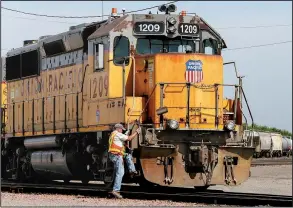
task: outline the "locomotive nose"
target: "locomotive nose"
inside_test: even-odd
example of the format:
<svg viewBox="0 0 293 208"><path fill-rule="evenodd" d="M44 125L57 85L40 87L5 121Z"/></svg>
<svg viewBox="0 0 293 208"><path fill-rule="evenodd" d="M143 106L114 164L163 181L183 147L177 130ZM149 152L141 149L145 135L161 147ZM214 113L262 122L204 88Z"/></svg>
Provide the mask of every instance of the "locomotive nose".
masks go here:
<svg viewBox="0 0 293 208"><path fill-rule="evenodd" d="M217 56L206 56L198 54L173 54L167 53L165 54L157 54L148 59L145 81L148 88L148 92L150 96L155 96L160 102L153 103L152 111L155 112L166 107L168 112L164 112L164 118L179 123L179 128L184 128L189 118L194 128L199 124L203 126L209 123L214 124L215 110L210 110L215 107L215 92L212 92L214 87L214 83L221 83L223 78L222 73L222 58ZM159 117L155 115L152 115L152 119L159 123ZM219 104L221 101L221 95L222 91L219 91ZM200 114L204 114L204 116L197 116ZM155 92L152 94L153 89Z"/></svg>

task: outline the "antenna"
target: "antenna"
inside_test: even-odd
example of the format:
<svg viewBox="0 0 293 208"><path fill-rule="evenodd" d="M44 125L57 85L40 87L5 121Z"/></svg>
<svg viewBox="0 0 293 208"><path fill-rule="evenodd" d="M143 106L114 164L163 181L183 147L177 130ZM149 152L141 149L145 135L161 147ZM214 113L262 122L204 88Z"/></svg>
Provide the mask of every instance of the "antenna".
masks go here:
<svg viewBox="0 0 293 208"><path fill-rule="evenodd" d="M103 0L102 1L102 21L104 16L103 13L104 15L103 10Z"/></svg>

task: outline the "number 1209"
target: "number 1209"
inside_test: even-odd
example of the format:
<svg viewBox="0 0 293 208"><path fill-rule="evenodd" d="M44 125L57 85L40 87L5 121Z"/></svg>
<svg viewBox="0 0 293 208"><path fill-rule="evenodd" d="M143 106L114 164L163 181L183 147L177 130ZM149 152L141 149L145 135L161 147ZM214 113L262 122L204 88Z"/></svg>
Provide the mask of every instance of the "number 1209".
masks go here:
<svg viewBox="0 0 293 208"><path fill-rule="evenodd" d="M134 31L137 33L163 33L164 31L164 25L163 23L151 22L140 22L135 24Z"/></svg>
<svg viewBox="0 0 293 208"><path fill-rule="evenodd" d="M180 24L179 27L179 33L182 34L197 34L199 31L198 25L190 24Z"/></svg>
<svg viewBox="0 0 293 208"><path fill-rule="evenodd" d="M143 32L159 32L160 30L160 25L158 24L139 24L138 26L140 31Z"/></svg>

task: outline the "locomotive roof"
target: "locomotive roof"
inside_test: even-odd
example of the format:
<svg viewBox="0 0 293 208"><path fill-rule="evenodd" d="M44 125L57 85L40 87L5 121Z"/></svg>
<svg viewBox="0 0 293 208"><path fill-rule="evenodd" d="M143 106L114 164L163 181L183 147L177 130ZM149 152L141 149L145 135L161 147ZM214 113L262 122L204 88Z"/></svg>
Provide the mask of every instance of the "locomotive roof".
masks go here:
<svg viewBox="0 0 293 208"><path fill-rule="evenodd" d="M7 57L16 55L34 50L38 49L42 44L47 43L66 38L72 34L74 33L78 33L82 34L86 28L94 27L95 25L96 29L90 36L89 34L88 40L105 35L106 35L112 30L126 19L129 15L124 15L124 16L113 18L111 18L111 21L105 20L97 22L87 23L82 24L74 26L71 26L68 31L54 35L44 36L40 37L37 43L32 44L20 47L20 48L13 49L7 52ZM190 17L197 17L203 27L203 29L208 29L221 39L223 46L223 48L227 48L226 43L218 32L206 22L203 18L196 15L195 16L187 15ZM157 17L165 15L166 14L135 14L133 15L138 17L143 15L148 16L154 19Z"/></svg>
<svg viewBox="0 0 293 208"><path fill-rule="evenodd" d="M68 38L71 34L78 33L82 34L85 29L91 27L100 25L106 22L105 20L103 21L90 23L86 23L75 26L71 26L68 31L61 33L53 35L42 36L38 39L37 43L26 45L18 48L12 49L11 50L7 52L7 57L16 55L34 50L38 49L38 48L44 44L52 42L57 40L64 39Z"/></svg>
<svg viewBox="0 0 293 208"><path fill-rule="evenodd" d="M107 22L103 24L92 34L88 37L88 40L103 36L104 35L106 35L113 29L127 18L130 15L125 15L121 17L113 20L111 22Z"/></svg>

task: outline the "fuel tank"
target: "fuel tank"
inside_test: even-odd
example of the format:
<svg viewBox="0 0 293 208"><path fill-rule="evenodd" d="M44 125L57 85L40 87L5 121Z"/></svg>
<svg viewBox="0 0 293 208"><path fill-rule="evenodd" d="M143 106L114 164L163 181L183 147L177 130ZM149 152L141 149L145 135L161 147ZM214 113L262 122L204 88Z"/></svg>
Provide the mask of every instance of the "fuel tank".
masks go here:
<svg viewBox="0 0 293 208"><path fill-rule="evenodd" d="M63 155L61 150L50 150L48 151L38 151L32 152L31 157L31 163L34 171L38 174L57 180L57 179L82 178L87 176L87 174L85 162L81 156L77 154L71 153L66 153Z"/></svg>
<svg viewBox="0 0 293 208"><path fill-rule="evenodd" d="M28 150L39 149L50 149L60 147L61 145L60 146L61 141L61 137L59 136L53 135L55 136L49 136L33 138L34 137L26 138L24 141L24 145Z"/></svg>

